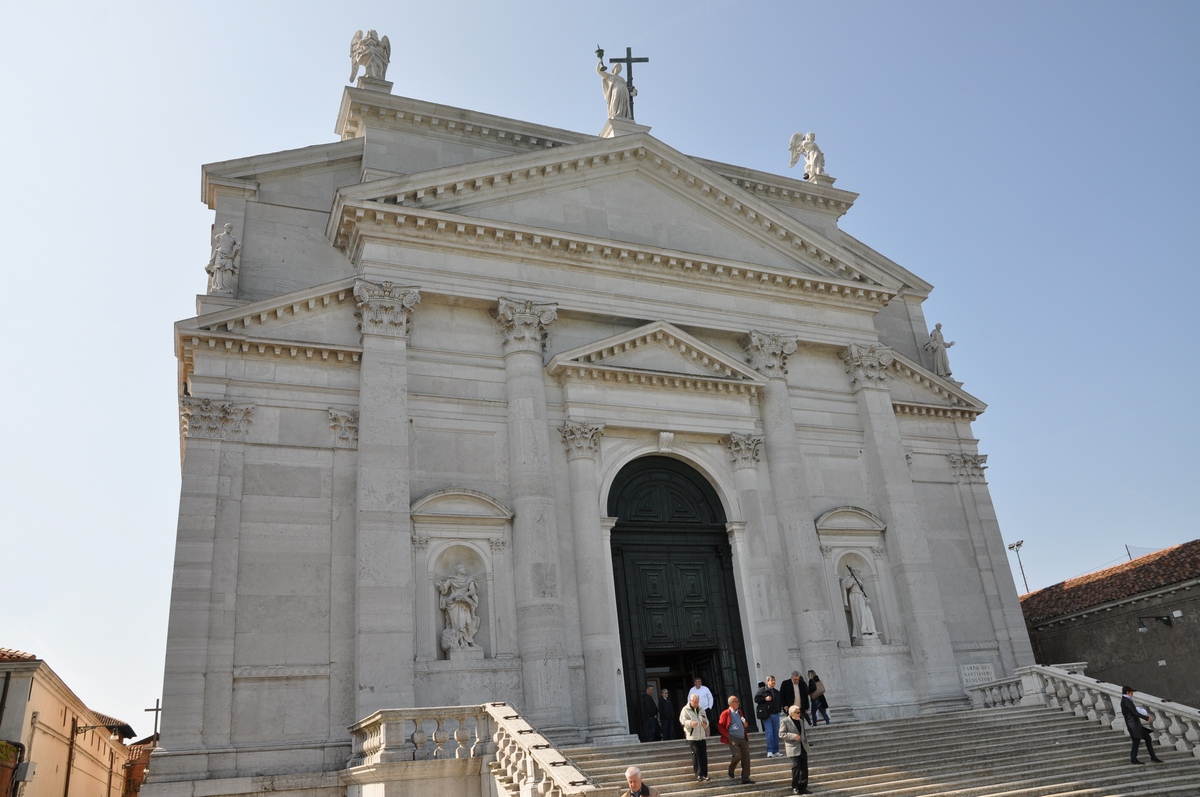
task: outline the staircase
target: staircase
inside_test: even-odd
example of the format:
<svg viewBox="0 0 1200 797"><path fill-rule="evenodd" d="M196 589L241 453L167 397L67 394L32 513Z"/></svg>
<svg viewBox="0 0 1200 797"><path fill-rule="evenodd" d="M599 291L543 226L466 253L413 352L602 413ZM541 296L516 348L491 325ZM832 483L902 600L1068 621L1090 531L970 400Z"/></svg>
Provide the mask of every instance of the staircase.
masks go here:
<svg viewBox="0 0 1200 797"><path fill-rule="evenodd" d="M1168 748L1154 748L1165 763L1136 766L1129 764L1129 740L1124 735L1057 709L1041 707L1012 707L968 711L918 718L823 725L811 730L809 789L827 797L923 797L930 794L963 797L1147 797L1151 795L1200 796L1200 758ZM615 795L625 787L624 770L631 765L641 768L645 782L666 794L702 797L745 794L767 797L791 795L789 758L766 759L763 734L751 735L753 786L727 779L728 749L715 737L708 741L710 782L695 783L686 741L676 741L606 747L576 747L561 750L583 771L593 778L602 795ZM1148 762L1144 746L1138 758Z"/></svg>

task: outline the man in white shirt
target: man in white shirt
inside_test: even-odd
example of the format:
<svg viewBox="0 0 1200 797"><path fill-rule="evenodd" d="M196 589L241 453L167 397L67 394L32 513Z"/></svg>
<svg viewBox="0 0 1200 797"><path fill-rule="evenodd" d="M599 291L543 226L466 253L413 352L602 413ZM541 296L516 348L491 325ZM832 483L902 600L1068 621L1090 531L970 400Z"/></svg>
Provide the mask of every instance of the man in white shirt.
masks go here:
<svg viewBox="0 0 1200 797"><path fill-rule="evenodd" d="M694 686L690 689L688 694L690 699L691 695L695 694L699 696L700 704L701 709L709 719L711 728L716 728L716 721L713 715L714 697L708 687L703 685L700 677L694 678Z"/></svg>

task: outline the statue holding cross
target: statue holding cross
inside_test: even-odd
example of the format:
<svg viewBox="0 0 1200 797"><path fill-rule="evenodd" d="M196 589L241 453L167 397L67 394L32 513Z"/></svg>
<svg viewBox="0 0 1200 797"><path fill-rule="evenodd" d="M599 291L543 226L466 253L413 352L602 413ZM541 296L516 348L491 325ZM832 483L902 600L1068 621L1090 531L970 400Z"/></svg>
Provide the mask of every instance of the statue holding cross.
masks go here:
<svg viewBox="0 0 1200 797"><path fill-rule="evenodd" d="M596 51L598 62L596 69L602 80L602 87L607 104L609 118L624 118L633 121L633 98L638 94L633 84L633 64L649 62L648 57L633 57L631 48L627 47L625 58L610 58L609 62L615 64L610 74L604 64L604 50L598 47ZM628 69L628 79L620 78L621 64L626 64Z"/></svg>

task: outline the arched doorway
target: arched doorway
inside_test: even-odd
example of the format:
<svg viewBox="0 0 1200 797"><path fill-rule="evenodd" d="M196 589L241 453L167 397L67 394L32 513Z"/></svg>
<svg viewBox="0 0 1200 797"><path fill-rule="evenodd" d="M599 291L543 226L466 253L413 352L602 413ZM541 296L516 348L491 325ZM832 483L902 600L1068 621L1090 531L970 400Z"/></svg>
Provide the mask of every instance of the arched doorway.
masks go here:
<svg viewBox="0 0 1200 797"><path fill-rule="evenodd" d="M631 461L617 474L608 497L608 514L618 519L611 533L615 587L631 733L637 733L640 699L648 682L669 690L676 709L681 708L696 675L713 691L717 711L723 709L727 695L738 694L745 709L753 707L724 510L710 483L698 471L671 457L651 456ZM746 711L747 719L753 724L753 711Z"/></svg>

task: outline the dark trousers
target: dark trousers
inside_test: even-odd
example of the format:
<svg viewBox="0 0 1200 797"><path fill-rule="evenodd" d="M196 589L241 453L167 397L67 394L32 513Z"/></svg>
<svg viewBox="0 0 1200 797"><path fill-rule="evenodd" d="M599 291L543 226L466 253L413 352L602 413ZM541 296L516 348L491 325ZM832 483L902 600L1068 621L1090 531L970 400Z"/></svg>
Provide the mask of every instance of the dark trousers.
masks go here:
<svg viewBox="0 0 1200 797"><path fill-rule="evenodd" d="M673 740L673 727L675 723L669 718L660 723L660 731L661 739L665 741Z"/></svg>
<svg viewBox="0 0 1200 797"><path fill-rule="evenodd" d="M708 778L708 764L706 744L706 740L702 739L700 740L689 740L688 743L691 753L694 773L697 778Z"/></svg>
<svg viewBox="0 0 1200 797"><path fill-rule="evenodd" d="M646 742L654 741L654 739L657 729L657 720L652 717L651 718L647 718L642 721L642 732L641 741Z"/></svg>
<svg viewBox="0 0 1200 797"><path fill-rule="evenodd" d="M800 755L792 757L791 782L791 788L796 791L806 789L808 780L808 758L807 751L802 749Z"/></svg>
<svg viewBox="0 0 1200 797"><path fill-rule="evenodd" d="M729 777L733 778L737 764L741 763L741 780L745 782L751 779L751 757L749 744L747 738L735 738L731 736L728 741L731 752L731 759L728 771Z"/></svg>
<svg viewBox="0 0 1200 797"><path fill-rule="evenodd" d="M1127 723L1127 728L1131 737L1131 761L1137 761L1138 752L1140 743L1144 740L1149 757L1152 761L1157 758L1153 748L1150 731L1145 727L1140 725L1134 726Z"/></svg>

